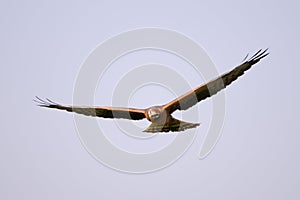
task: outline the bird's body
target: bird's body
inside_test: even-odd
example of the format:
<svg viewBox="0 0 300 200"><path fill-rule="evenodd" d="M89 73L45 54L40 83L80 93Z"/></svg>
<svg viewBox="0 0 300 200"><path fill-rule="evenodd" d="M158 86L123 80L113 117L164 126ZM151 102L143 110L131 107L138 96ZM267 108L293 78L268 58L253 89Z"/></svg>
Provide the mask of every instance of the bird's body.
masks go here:
<svg viewBox="0 0 300 200"><path fill-rule="evenodd" d="M163 106L154 106L147 109L146 109L145 113L146 117L152 124L145 130L143 131L148 132L159 132L178 131L182 131L189 128L193 128L199 125L199 123L190 123L179 120L172 117L170 112Z"/></svg>
<svg viewBox="0 0 300 200"><path fill-rule="evenodd" d="M93 116L105 118L121 118L135 120L140 120L145 118L152 123L150 125L144 132L158 132L181 131L188 129L197 127L200 123L192 123L186 122L173 118L171 114L177 110L186 110L201 101L215 94L219 91L223 89L234 81L253 65L260 61L263 58L268 55L267 50L263 51L260 50L255 54L247 61L246 61L229 72L213 80L208 83L194 89L166 104L161 106L154 106L147 109L126 108L108 107L90 107L68 106L64 106L56 103L48 99L44 100L37 97L36 102L43 107L59 109L77 113L89 116Z"/></svg>

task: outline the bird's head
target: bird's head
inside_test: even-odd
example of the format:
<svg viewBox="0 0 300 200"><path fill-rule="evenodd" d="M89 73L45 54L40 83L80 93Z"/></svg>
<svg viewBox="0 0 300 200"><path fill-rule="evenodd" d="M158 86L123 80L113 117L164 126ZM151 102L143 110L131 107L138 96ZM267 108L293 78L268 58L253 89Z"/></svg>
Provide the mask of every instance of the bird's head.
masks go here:
<svg viewBox="0 0 300 200"><path fill-rule="evenodd" d="M158 106L154 106L156 107L152 107L148 109L147 113L148 117L146 118L152 122L161 122L166 120L165 110L164 112L163 108L162 108Z"/></svg>
<svg viewBox="0 0 300 200"><path fill-rule="evenodd" d="M151 108L153 109L149 109L148 111L148 115L151 120L151 121L155 121L156 120L160 117L160 113L159 109Z"/></svg>

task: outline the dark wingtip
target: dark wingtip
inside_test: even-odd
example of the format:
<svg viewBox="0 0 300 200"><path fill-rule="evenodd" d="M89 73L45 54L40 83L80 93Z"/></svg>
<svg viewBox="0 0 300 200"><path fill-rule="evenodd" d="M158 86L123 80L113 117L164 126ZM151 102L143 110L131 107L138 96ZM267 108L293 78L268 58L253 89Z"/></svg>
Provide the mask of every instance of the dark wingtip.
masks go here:
<svg viewBox="0 0 300 200"><path fill-rule="evenodd" d="M41 97L35 96L35 99L32 100L38 105L36 106L45 107L51 107L53 105L58 105L58 104L47 98L46 99L46 100L39 98Z"/></svg>
<svg viewBox="0 0 300 200"><path fill-rule="evenodd" d="M268 51L269 49L267 48L264 50L261 49L255 53L250 59L247 59L249 60L245 62L248 62L252 65L258 62L262 59L268 55L269 55Z"/></svg>
<svg viewBox="0 0 300 200"><path fill-rule="evenodd" d="M242 61L242 62L246 61L247 57L248 59L249 54L249 52L244 58Z"/></svg>

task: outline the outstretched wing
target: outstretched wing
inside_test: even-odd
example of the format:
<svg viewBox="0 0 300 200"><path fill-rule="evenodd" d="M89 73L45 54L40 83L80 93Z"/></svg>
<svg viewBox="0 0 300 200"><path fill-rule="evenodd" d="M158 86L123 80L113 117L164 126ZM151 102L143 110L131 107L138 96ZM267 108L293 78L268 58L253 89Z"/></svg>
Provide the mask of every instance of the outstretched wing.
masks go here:
<svg viewBox="0 0 300 200"><path fill-rule="evenodd" d="M269 49L263 50L265 51L260 50L254 54L251 58L235 68L229 72L224 74L221 76L213 80L208 83L197 88L185 94L165 105L164 104L164 109L165 109L170 113L171 113L178 109L181 110L185 110L191 107L201 101L215 94L237 79L239 76L243 75L246 70L250 69L252 65L256 64L258 62L263 58L268 55L267 50Z"/></svg>
<svg viewBox="0 0 300 200"><path fill-rule="evenodd" d="M44 100L39 98L40 97L35 97L37 98L33 100L37 103L38 103L38 106L63 110L70 112L74 112L80 114L91 116L106 118L119 118L135 120L139 120L145 118L145 110L139 109L127 108L107 107L88 107L70 106L66 106L58 104L48 99Z"/></svg>

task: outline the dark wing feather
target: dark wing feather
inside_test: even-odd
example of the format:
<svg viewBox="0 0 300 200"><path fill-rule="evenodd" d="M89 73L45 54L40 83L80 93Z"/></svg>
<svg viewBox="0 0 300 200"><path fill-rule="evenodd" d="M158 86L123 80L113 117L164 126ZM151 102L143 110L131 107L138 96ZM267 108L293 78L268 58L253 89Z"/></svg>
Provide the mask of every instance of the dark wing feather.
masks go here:
<svg viewBox="0 0 300 200"><path fill-rule="evenodd" d="M43 100L38 97L37 96L34 100L37 104L38 102L38 106L63 110L70 112L74 112L80 114L91 116L106 118L121 118L126 119L139 120L145 118L145 110L139 109L127 108L107 107L88 107L70 106L66 106L58 104L48 99L44 100Z"/></svg>
<svg viewBox="0 0 300 200"><path fill-rule="evenodd" d="M246 70L250 69L252 65L256 64L258 62L263 58L268 55L267 50L269 49L263 50L265 51L260 50L257 52L250 58L246 61L229 72L224 74L221 76L213 80L208 83L197 88L185 94L165 105L164 108L165 109L170 113L171 113L178 109L181 110L185 110L191 107L201 101L215 94L237 79L239 76L243 75Z"/></svg>

